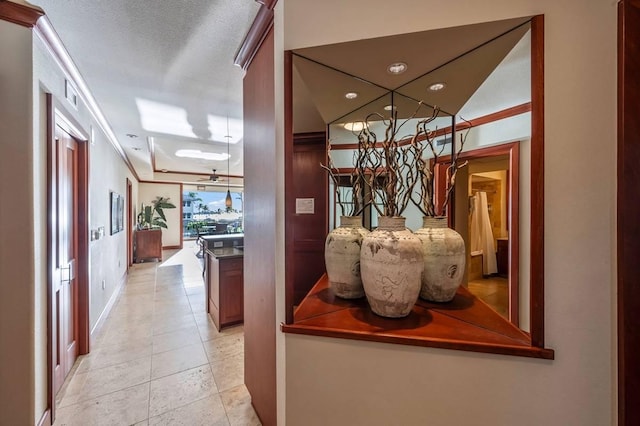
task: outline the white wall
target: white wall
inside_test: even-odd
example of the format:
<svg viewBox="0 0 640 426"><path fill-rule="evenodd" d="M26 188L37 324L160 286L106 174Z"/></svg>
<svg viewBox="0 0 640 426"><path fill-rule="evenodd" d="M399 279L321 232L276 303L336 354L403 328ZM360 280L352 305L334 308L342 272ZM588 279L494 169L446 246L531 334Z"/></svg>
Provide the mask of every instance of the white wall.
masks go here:
<svg viewBox="0 0 640 426"><path fill-rule="evenodd" d="M403 0L392 2L377 0L328 1L284 0L284 25L275 28L284 32L285 50L352 40L545 13L545 321L547 346L557 351L553 361L295 335L286 335L286 414L287 425L359 424L447 425L603 425L616 423L614 305L616 85L616 2L606 1L504 0L443 2ZM598 106L599 116L593 120L593 104Z"/></svg>
<svg viewBox="0 0 640 426"><path fill-rule="evenodd" d="M3 153L0 157L0 175L1 195L12 202L0 204L0 346L0 424L33 424L39 421L46 408L47 379L46 348L47 240L47 157L45 93L51 93L64 104L65 76L40 39L27 28L0 20L0 57L9 58L0 62L0 131ZM67 107L70 116L78 122L82 132L90 135L92 126L96 137L89 149L90 157L89 196L89 228L104 226L107 232L104 238L90 243L90 324L92 329L126 275L126 231L109 236L108 190L112 189L126 195L126 177L132 180L135 200L137 183L95 122L82 101L77 110ZM103 279L107 283L104 290L101 285Z"/></svg>
<svg viewBox="0 0 640 426"><path fill-rule="evenodd" d="M31 51L32 35L29 29L0 20L0 67L0 144L2 151L0 158L0 211L0 424L31 424L35 416L33 403L35 383L33 333L42 332L41 326L34 321L34 246L33 209L43 207L34 203L32 168L25 166L33 162L33 146L29 142L32 137L31 84L32 66Z"/></svg>
<svg viewBox="0 0 640 426"><path fill-rule="evenodd" d="M136 202L137 181L110 143L84 103L80 102L76 111L64 98L66 76L40 38L36 35L28 53L33 55L32 103L33 113L33 143L34 155L33 168L35 205L46 206L46 155L47 151L46 128L47 118L45 94L52 93L66 111L80 126L80 130L90 138L92 128L94 137L89 146L89 229L105 228L104 237L89 243L90 329L94 329L110 300L117 296L117 291L126 278L127 254L127 230L110 236L110 190L126 196L126 178L133 183L133 198ZM35 303L36 333L35 337L36 369L36 403L35 416L38 421L46 407L46 263L36 259L46 259L47 248L46 241L47 208L39 208L34 213L36 257Z"/></svg>
<svg viewBox="0 0 640 426"><path fill-rule="evenodd" d="M174 209L163 209L167 220L167 229L162 228L162 243L163 247L182 247L181 233L182 235L182 218L180 212L180 208L182 200L181 184L153 183L145 183L139 184L139 200L135 208L139 213L141 204L150 205L152 200L159 196L167 198L177 207Z"/></svg>

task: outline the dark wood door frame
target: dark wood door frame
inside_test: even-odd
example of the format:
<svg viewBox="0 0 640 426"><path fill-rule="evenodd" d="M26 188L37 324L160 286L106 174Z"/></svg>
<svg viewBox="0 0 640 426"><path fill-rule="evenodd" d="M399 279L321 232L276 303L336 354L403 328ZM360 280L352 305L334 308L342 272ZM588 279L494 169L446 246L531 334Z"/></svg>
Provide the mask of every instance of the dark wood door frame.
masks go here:
<svg viewBox="0 0 640 426"><path fill-rule="evenodd" d="M53 355L54 325L53 295L52 291L53 275L55 264L56 247L52 224L57 221L57 216L55 203L56 197L56 180L57 174L56 165L57 161L55 151L55 127L59 126L71 135L78 143L78 162L77 187L78 191L77 208L77 227L78 246L77 269L78 302L77 315L78 339L78 354L87 354L90 348L89 297L89 196L88 187L89 165L89 147L87 134L64 108L51 94L46 94L47 118L46 128L47 156L47 210L48 214L47 239L47 346L47 364L48 374L47 397L48 409L51 414L51 422L55 421L55 397L53 386L54 359Z"/></svg>
<svg viewBox="0 0 640 426"><path fill-rule="evenodd" d="M638 283L640 275L640 210L640 120L640 83L637 77L640 73L640 0L623 0L618 3L618 149L617 172L617 247L618 297L617 301L618 317L618 425L636 425L640 424L640 341L640 287Z"/></svg>
<svg viewBox="0 0 640 426"><path fill-rule="evenodd" d="M510 322L517 326L519 325L519 246L520 242L519 219L519 211L520 147L519 141L463 152L458 156L459 160L464 161L504 155L508 155L509 161L509 169L507 173L507 179L509 186L508 193L509 201L507 221L509 225L509 243L508 247L509 257L508 265L509 271L508 277L509 299L508 313ZM436 199L439 206L443 205L446 181L442 178L436 186ZM441 166L437 169L443 171L450 160L451 156L442 156L437 160Z"/></svg>
<svg viewBox="0 0 640 426"><path fill-rule="evenodd" d="M127 226L126 230L127 234L127 273L129 272L129 268L133 265L133 214L132 187L132 183L127 177L126 181L127 191L126 195L127 197Z"/></svg>

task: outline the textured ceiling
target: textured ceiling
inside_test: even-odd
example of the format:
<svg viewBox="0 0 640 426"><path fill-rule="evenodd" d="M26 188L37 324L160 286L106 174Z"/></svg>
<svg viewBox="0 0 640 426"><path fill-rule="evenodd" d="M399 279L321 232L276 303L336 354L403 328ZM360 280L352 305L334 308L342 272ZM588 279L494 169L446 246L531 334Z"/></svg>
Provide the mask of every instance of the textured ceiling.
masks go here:
<svg viewBox="0 0 640 426"><path fill-rule="evenodd" d="M33 3L43 8L93 93L122 146L142 179L154 179L148 137L154 137L160 148L156 154L157 163L165 163L180 171L208 171L215 165L193 168L193 161L179 161L170 150L183 144L206 145L202 151L226 153L226 116L239 123L239 130L230 129L230 134L239 140L230 150L242 152L241 128L242 110L242 70L232 64L234 56L259 9L259 4L252 0L188 0L180 1L128 0L94 1L78 0L34 0ZM242 175L242 161L232 154L232 174ZM127 134L138 135L131 139Z"/></svg>

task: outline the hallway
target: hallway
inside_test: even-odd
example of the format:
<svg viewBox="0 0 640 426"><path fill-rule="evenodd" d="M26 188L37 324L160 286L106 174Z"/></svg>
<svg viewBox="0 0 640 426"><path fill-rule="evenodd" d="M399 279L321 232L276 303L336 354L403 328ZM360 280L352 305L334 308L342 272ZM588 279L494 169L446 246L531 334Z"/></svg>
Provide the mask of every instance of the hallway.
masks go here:
<svg viewBox="0 0 640 426"><path fill-rule="evenodd" d="M186 242L183 250L164 251L164 262L136 264L130 270L128 280L94 344L90 354L79 358L58 395L55 426L70 425L210 425L251 426L260 424L250 402L250 397L243 383L244 367L243 327L237 326L218 332L205 311L205 294L200 263L194 254L193 242Z"/></svg>

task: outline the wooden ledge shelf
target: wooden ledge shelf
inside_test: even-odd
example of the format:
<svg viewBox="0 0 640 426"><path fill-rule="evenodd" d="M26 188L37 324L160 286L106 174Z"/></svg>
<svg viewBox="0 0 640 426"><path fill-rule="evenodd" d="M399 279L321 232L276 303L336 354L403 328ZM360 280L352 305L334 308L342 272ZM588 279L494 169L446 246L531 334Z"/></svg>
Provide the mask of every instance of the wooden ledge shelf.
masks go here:
<svg viewBox="0 0 640 426"><path fill-rule="evenodd" d="M365 298L350 300L341 299L335 296L329 287L328 278L324 274L294 312L294 320L292 324L281 324L282 331L290 333L429 347L548 359L554 359L554 350L532 346L529 334L516 327L462 287L458 291L453 301L448 303L432 303L419 299L412 311L406 318L392 319L378 316L371 311Z"/></svg>

